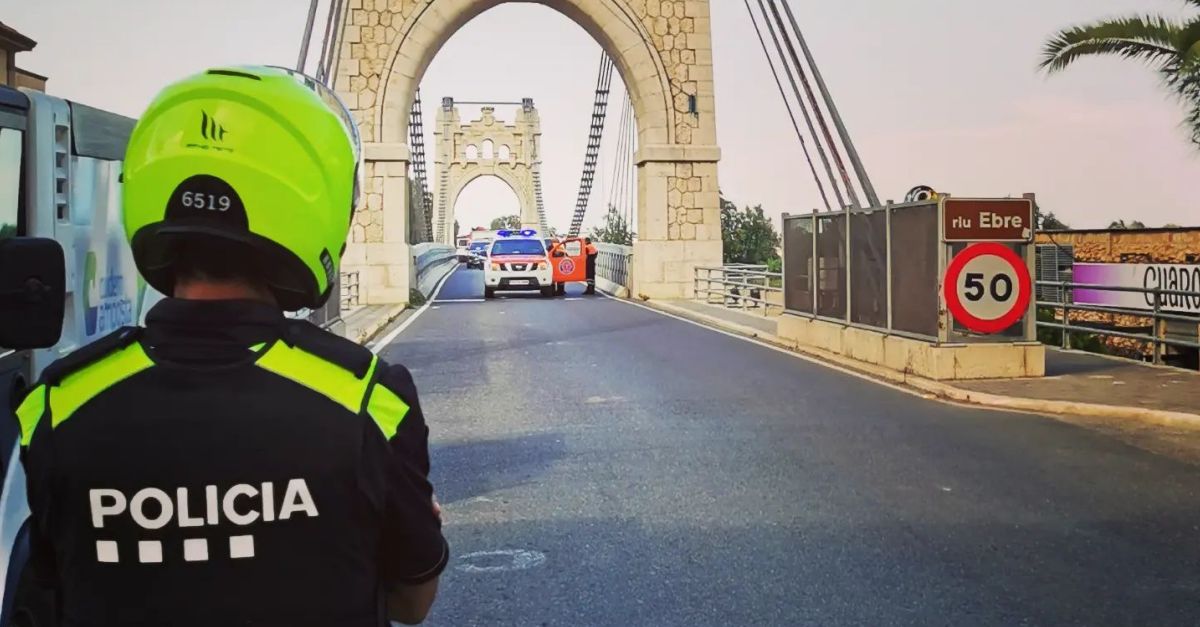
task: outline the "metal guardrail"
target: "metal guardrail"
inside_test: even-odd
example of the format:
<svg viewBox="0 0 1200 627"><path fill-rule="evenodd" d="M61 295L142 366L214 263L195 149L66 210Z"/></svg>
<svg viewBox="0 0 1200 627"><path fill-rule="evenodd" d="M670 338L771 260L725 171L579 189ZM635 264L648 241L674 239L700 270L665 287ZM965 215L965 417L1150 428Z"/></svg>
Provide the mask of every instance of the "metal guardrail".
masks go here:
<svg viewBox="0 0 1200 627"><path fill-rule="evenodd" d="M1062 322L1037 321L1038 328L1062 330L1062 348L1069 348L1071 333L1103 335L1142 341L1152 345L1153 363L1162 364L1162 351L1167 347L1193 348L1200 349L1200 341L1169 337L1166 322L1177 322L1195 325L1200 336L1200 316L1163 312L1164 296L1175 296L1200 302L1200 292L1164 289L1082 284L1065 281L1036 281L1037 287L1055 287L1062 296L1062 302L1038 301L1036 306L1060 310ZM1135 317L1151 320L1152 333L1133 333L1089 325L1071 324L1070 311L1083 311ZM1098 305L1072 303L1073 293L1076 289L1143 294L1152 298L1152 309L1146 310Z"/></svg>
<svg viewBox="0 0 1200 627"><path fill-rule="evenodd" d="M769 272L766 265L736 264L728 264L718 267L696 267L694 274L694 288L695 298L704 300L710 303L743 310L760 308L765 315L772 306L783 310L782 272ZM770 293L780 293L779 301L772 301L765 296Z"/></svg>
<svg viewBox="0 0 1200 627"><path fill-rule="evenodd" d="M359 273L356 271L341 273L340 286L340 307L341 311L346 311L352 308L360 305L359 282Z"/></svg>
<svg viewBox="0 0 1200 627"><path fill-rule="evenodd" d="M630 268L632 264L633 250L632 246L596 242L598 254L596 261L596 275L607 280L626 288L630 287L629 278Z"/></svg>

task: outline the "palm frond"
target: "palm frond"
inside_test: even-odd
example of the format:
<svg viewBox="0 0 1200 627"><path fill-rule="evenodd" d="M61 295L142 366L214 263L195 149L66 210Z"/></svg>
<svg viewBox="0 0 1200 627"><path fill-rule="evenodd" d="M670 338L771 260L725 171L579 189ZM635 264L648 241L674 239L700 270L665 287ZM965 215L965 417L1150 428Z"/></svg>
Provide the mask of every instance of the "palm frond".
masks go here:
<svg viewBox="0 0 1200 627"><path fill-rule="evenodd" d="M1200 100L1192 100L1189 105L1185 118L1185 123L1191 132L1191 141L1200 149Z"/></svg>
<svg viewBox="0 0 1200 627"><path fill-rule="evenodd" d="M1179 47L1184 27L1178 23L1161 16L1131 16L1063 29L1045 44L1040 67L1051 73L1061 71L1083 56L1107 54L1112 54L1153 64L1182 56Z"/></svg>

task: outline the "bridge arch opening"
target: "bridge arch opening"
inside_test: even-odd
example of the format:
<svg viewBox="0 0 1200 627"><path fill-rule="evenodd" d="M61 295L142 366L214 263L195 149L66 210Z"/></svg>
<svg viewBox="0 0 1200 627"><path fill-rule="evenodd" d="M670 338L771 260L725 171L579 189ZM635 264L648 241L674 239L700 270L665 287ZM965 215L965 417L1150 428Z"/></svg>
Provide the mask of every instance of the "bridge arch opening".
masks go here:
<svg viewBox="0 0 1200 627"><path fill-rule="evenodd" d="M479 173L462 182L450 192L449 204L453 208L454 222L458 223L460 232L455 235L462 235L476 227L490 228L493 219L517 216L518 222L522 213L522 199L515 180L504 175Z"/></svg>
<svg viewBox="0 0 1200 627"><path fill-rule="evenodd" d="M634 248L631 293L651 297L689 297L694 266L720 263L721 253L716 142L708 0L534 0L576 22L607 52L630 95L638 137L635 229L640 237ZM352 242L348 261L370 266L387 265L387 254L373 255L387 247L389 234L403 234L405 230L388 228L389 222L407 219L407 194L388 194L389 182L407 175L409 113L417 87L436 54L455 32L485 11L515 0L393 0L388 3L365 1L360 9L347 6L340 35L343 45L335 85L353 107L367 145L367 176L379 180L369 188L380 189L384 236L382 242ZM397 285L387 284L366 290L382 296L408 293ZM394 277L401 273L366 272L366 276ZM594 71L594 60L586 60L587 73Z"/></svg>

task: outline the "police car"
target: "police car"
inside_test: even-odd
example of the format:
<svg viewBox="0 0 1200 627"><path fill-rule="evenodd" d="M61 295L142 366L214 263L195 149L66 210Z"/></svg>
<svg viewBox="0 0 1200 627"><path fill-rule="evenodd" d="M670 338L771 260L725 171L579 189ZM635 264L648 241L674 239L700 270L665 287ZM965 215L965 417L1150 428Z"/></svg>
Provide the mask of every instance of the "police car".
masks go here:
<svg viewBox="0 0 1200 627"><path fill-rule="evenodd" d="M540 238L535 230L528 229L517 231L498 231L495 238L489 247L484 266L484 290L486 299L494 297L496 291L526 291L539 290L544 297L552 297L554 293L553 275L544 241Z"/></svg>

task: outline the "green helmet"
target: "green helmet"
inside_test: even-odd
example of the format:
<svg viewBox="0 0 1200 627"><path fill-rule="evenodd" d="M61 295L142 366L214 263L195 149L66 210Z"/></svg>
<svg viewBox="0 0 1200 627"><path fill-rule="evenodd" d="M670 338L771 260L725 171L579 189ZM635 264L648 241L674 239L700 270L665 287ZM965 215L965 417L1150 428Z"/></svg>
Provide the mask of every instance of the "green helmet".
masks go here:
<svg viewBox="0 0 1200 627"><path fill-rule="evenodd" d="M354 120L335 94L316 80L283 68L256 66L213 68L170 85L158 94L133 130L124 164L124 225L139 270L153 288L170 295L174 284L174 251L181 238L200 242L217 238L235 242L246 251L246 263L267 280L280 305L286 310L319 307L327 300L335 281L359 193L361 145Z"/></svg>

